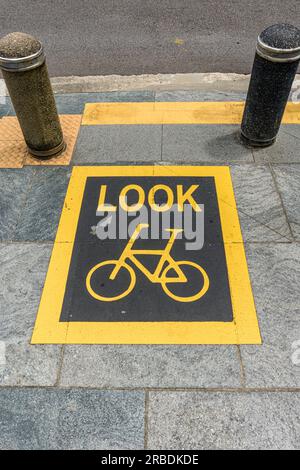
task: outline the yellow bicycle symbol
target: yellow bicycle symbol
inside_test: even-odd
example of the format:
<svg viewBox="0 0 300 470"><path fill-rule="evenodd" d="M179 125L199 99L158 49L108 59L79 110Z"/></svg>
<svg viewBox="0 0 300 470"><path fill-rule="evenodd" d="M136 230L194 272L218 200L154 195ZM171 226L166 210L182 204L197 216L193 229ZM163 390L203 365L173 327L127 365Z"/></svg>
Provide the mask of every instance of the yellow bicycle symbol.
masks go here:
<svg viewBox="0 0 300 470"><path fill-rule="evenodd" d="M110 302L119 300L127 296L134 289L136 282L136 274L134 270L126 261L129 260L153 283L159 283L166 294L173 299L180 302L193 302L204 296L209 287L209 278L206 272L202 267L195 263L190 261L175 261L170 254L173 245L178 234L184 230L180 229L167 229L171 234L170 238L164 250L133 250L133 245L143 228L149 227L149 224L139 224L136 228L126 247L118 260L110 260L104 261L94 266L89 272L86 278L86 287L90 295L95 299L106 302ZM95 272L108 266L113 268L109 276L109 280L115 280L117 276L122 269L128 271L130 279L129 286L120 294L109 297L101 295L92 288L92 278ZM202 287L196 294L189 297L182 297L175 294L171 291L169 286L177 283L186 283L189 281L181 268L185 266L189 266L201 273ZM136 258L136 255L159 255L160 259L153 274ZM176 272L176 277L166 276L170 270Z"/></svg>

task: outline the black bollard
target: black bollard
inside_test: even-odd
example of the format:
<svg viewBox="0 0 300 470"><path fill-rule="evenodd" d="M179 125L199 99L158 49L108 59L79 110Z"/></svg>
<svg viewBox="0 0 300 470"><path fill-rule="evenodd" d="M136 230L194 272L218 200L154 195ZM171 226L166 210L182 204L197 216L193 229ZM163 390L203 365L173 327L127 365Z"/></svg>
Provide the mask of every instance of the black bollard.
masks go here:
<svg viewBox="0 0 300 470"><path fill-rule="evenodd" d="M241 136L244 144L251 147L267 147L273 144L276 140L280 127L285 109L300 60L300 30L292 25L284 24L277 24L268 28L259 36L249 89L241 128Z"/></svg>
<svg viewBox="0 0 300 470"><path fill-rule="evenodd" d="M31 154L42 159L51 157L60 154L65 148L63 136L45 60L42 45L38 40L28 34L20 33L12 33L0 39L0 67L28 148Z"/></svg>

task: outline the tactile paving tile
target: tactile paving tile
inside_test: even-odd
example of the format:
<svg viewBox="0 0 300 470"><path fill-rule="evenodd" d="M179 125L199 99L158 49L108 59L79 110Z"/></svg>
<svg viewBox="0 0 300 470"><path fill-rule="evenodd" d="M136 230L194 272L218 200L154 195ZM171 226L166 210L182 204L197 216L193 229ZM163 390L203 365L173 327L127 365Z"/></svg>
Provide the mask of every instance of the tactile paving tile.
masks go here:
<svg viewBox="0 0 300 470"><path fill-rule="evenodd" d="M8 117L3 117L0 121L0 141L12 141L23 140L23 135L17 119L15 116L6 116Z"/></svg>
<svg viewBox="0 0 300 470"><path fill-rule="evenodd" d="M69 165L71 160L75 145L81 122L82 115L61 115L60 118L65 140L67 147L65 151L61 155L45 160L41 160L30 155L26 147L21 130L16 117L5 117L0 120L0 168L18 168L27 165L47 166L52 165Z"/></svg>
<svg viewBox="0 0 300 470"><path fill-rule="evenodd" d="M27 151L25 144L21 140L17 141L0 141L0 168L22 168L26 157Z"/></svg>

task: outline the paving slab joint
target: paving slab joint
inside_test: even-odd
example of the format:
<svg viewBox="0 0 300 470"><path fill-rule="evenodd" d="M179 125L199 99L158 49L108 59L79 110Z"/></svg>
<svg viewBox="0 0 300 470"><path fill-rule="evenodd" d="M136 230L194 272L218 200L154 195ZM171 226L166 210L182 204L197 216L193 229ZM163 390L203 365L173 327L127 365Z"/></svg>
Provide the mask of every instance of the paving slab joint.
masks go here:
<svg viewBox="0 0 300 470"><path fill-rule="evenodd" d="M241 351L241 346L239 345L237 345L238 351L238 355L240 363L240 367L241 381L242 387L245 388L246 386L246 377L245 368L243 362Z"/></svg>
<svg viewBox="0 0 300 470"><path fill-rule="evenodd" d="M144 420L144 449L148 449L148 441L149 423L149 406L150 400L149 395L149 391L145 390L145 401Z"/></svg>
<svg viewBox="0 0 300 470"><path fill-rule="evenodd" d="M296 240L294 236L293 231L291 227L287 213L285 206L280 189L279 188L275 172L274 171L272 164L270 162L269 166L270 170L274 183L275 188L278 194L283 212L286 220L287 226L288 226L292 242L295 242Z"/></svg>

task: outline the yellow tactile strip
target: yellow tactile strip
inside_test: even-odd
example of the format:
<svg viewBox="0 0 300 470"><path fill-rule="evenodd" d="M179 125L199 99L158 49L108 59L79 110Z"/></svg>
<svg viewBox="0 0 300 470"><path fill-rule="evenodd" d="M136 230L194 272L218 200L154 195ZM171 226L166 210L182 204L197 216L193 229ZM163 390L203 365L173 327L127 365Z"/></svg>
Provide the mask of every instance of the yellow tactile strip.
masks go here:
<svg viewBox="0 0 300 470"><path fill-rule="evenodd" d="M82 123L84 125L106 125L129 124L240 124L242 119L245 103L243 102L149 102L145 103L86 103ZM293 103L289 102L287 106L283 120L283 124L300 124L300 107L298 103Z"/></svg>
<svg viewBox="0 0 300 470"><path fill-rule="evenodd" d="M72 157L80 126L82 115L61 115L60 118L67 147L65 151L60 156L45 160L36 159L29 154L26 147L21 130L16 117L5 117L0 120L0 168L19 168L25 165L49 166L50 165L69 165Z"/></svg>

